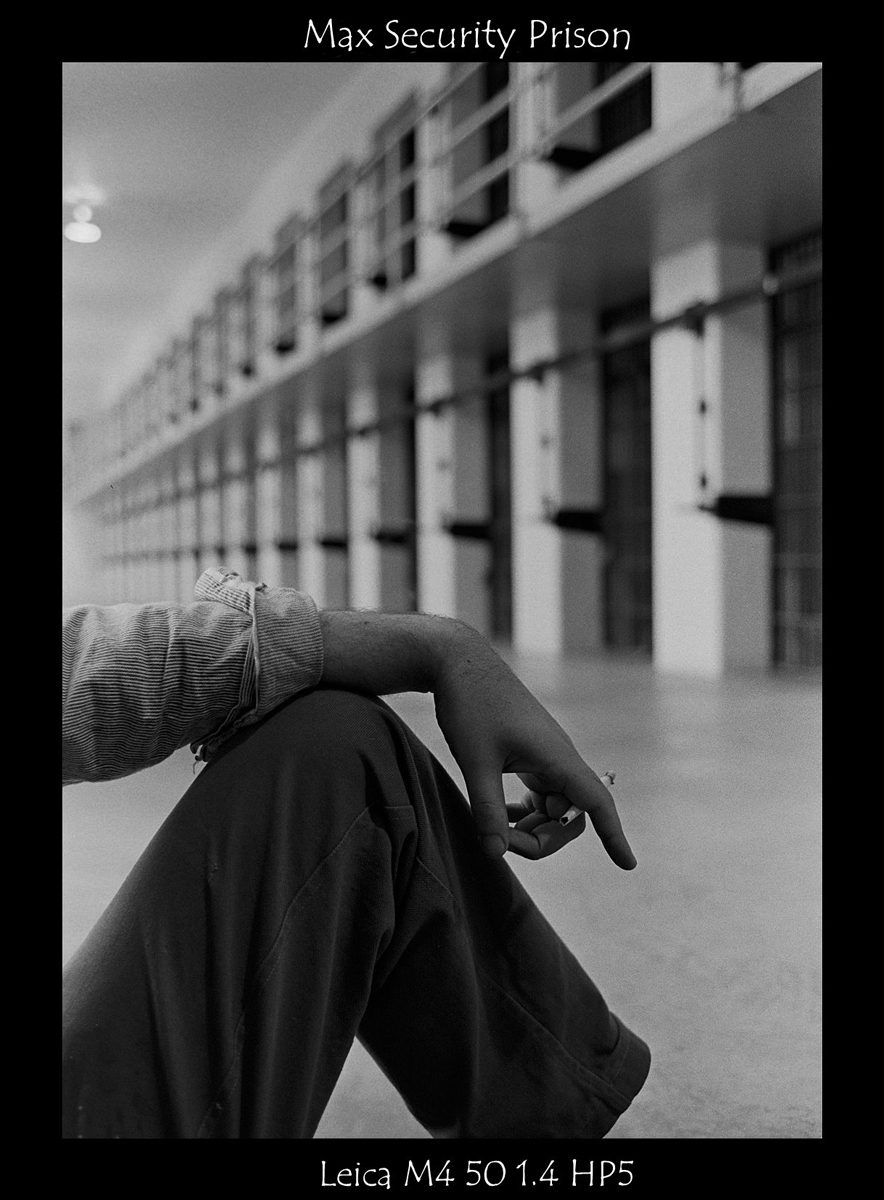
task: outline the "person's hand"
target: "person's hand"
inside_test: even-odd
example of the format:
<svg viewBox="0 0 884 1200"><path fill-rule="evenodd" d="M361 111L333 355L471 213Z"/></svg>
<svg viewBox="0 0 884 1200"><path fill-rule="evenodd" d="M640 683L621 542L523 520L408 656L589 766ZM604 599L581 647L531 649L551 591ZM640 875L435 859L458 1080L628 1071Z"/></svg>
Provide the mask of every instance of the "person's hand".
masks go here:
<svg viewBox="0 0 884 1200"><path fill-rule="evenodd" d="M560 824L560 819L571 806L563 795L555 793L544 794L529 788L520 801L506 803L507 816L511 827L508 834L508 848L523 857L534 859L544 858L560 849L585 831L586 821L582 814L565 827ZM537 782L529 775L520 775L522 783Z"/></svg>
<svg viewBox="0 0 884 1200"><path fill-rule="evenodd" d="M473 815L484 851L495 858L509 850L533 859L549 856L581 834L587 824L582 816L564 827L558 820L571 805L581 808L589 817L610 858L623 869L631 869L637 864L622 828L611 793L581 757L568 735L482 637L469 627L457 622L457 631L447 643L433 686L437 721L464 778ZM515 772L530 791L522 804L506 806L501 775Z"/></svg>

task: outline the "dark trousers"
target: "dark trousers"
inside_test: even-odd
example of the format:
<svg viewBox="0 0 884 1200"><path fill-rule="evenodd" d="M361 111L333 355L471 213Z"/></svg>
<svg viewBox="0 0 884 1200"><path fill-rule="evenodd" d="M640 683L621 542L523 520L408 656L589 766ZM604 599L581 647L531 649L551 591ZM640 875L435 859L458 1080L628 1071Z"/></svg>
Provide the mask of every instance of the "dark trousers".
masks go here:
<svg viewBox="0 0 884 1200"><path fill-rule="evenodd" d="M227 743L170 814L64 973L63 1136L71 1138L311 1138L356 1036L361 1040L422 1125L438 1137L603 1137L643 1084L651 1060L646 1045L612 1015L596 987L532 902L504 860L488 860L479 849L468 806L447 773L382 700L323 688L302 695Z"/></svg>

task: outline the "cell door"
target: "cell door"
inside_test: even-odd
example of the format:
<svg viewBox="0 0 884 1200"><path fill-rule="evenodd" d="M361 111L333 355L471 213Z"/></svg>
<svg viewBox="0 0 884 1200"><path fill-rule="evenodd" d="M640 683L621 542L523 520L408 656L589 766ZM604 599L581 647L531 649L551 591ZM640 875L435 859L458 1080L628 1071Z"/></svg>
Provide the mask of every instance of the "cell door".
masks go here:
<svg viewBox="0 0 884 1200"><path fill-rule="evenodd" d="M772 300L773 345L774 459L773 642L775 664L787 667L818 667L822 659L822 281L818 280L784 292ZM773 252L772 268L782 274L822 264L822 237L818 232Z"/></svg>
<svg viewBox="0 0 884 1200"><path fill-rule="evenodd" d="M328 608L348 608L349 598L348 479L346 441L346 410L343 403L336 403L326 408L323 418L323 430L327 443L321 452L324 462L323 498L324 503L323 526L318 540L323 549L323 559L325 575L325 603Z"/></svg>
<svg viewBox="0 0 884 1200"><path fill-rule="evenodd" d="M652 547L650 342L646 340L603 356L603 435L605 500L602 526L605 543L604 595L606 644L613 649L634 650L650 655L652 650ZM650 306L646 299L602 315L601 332L609 332L648 320Z"/></svg>

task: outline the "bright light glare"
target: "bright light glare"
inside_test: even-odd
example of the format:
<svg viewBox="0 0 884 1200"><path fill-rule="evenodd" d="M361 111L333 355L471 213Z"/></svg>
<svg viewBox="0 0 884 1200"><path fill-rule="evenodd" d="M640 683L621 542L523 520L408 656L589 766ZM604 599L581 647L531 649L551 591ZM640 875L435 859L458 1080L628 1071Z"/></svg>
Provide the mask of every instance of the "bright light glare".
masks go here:
<svg viewBox="0 0 884 1200"><path fill-rule="evenodd" d="M65 203L73 205L80 204L86 204L94 206L104 204L105 197L104 192L99 188L93 185L83 183L67 187L63 191L63 199Z"/></svg>
<svg viewBox="0 0 884 1200"><path fill-rule="evenodd" d="M67 239L77 243L93 243L98 241L101 236L100 228L96 225L91 223L78 221L69 223L64 230L64 235Z"/></svg>

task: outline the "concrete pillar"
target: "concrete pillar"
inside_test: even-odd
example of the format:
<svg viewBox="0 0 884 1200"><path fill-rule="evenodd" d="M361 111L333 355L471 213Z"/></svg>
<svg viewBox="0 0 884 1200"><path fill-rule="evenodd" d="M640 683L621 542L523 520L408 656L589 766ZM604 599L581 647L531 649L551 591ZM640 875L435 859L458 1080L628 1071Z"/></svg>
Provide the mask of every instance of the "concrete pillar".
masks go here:
<svg viewBox="0 0 884 1200"><path fill-rule="evenodd" d="M84 541L90 547L81 558L77 552L78 540L75 535L70 544L72 552L77 555L73 570L69 568L62 580L67 605L93 596L103 604L113 604L113 537L112 516L106 496L97 503L74 511L73 523L76 530L79 525L85 529ZM67 538L64 556L67 560ZM94 587L89 581L94 579Z"/></svg>
<svg viewBox="0 0 884 1200"><path fill-rule="evenodd" d="M284 586L299 588L301 539L298 500L298 478L302 460L298 452L298 429L295 404L285 403L281 408L279 418L279 442L280 454L277 471L278 505L279 522L278 529L281 582Z"/></svg>
<svg viewBox="0 0 884 1200"><path fill-rule="evenodd" d="M706 319L702 337L683 327L656 334L652 341L652 418L654 538L654 661L659 668L714 676L729 668L766 667L770 658L770 530L760 526L724 522L697 507L724 493L764 493L770 486L768 349L763 305L758 304ZM761 279L765 260L760 247L723 244L710 240L652 262L652 315L663 318L698 300L711 299ZM703 400L707 414L698 410Z"/></svg>
<svg viewBox="0 0 884 1200"><path fill-rule="evenodd" d="M355 608L378 609L381 605L381 547L373 535L380 521L379 472L379 436L376 431L362 436L350 438L346 446L348 486L347 491L347 523L349 543L349 605ZM377 387L366 370L360 370L347 398L347 425L350 430L357 429L377 419L380 407Z"/></svg>
<svg viewBox="0 0 884 1200"><path fill-rule="evenodd" d="M123 484L122 489L123 505L121 517L122 547L122 599L127 602L133 602L135 598L134 575L134 518L133 499L130 486Z"/></svg>
<svg viewBox="0 0 884 1200"><path fill-rule="evenodd" d="M279 538L279 471L280 449L279 420L275 408L268 407L258 415L255 451L255 465L257 569L257 578L271 586L281 586L281 568L278 544Z"/></svg>
<svg viewBox="0 0 884 1200"><path fill-rule="evenodd" d="M257 377L263 381L275 378L279 373L280 360L273 348L275 322L274 303L273 274L267 258L262 256L255 268L255 352Z"/></svg>
<svg viewBox="0 0 884 1200"><path fill-rule="evenodd" d="M200 409L206 413L216 413L220 408L220 398L216 385L218 381L217 365L218 361L220 334L219 319L215 312L202 318L199 324L198 344L200 359Z"/></svg>
<svg viewBox="0 0 884 1200"><path fill-rule="evenodd" d="M197 452L198 499L199 509L199 572L222 565L222 530L220 466L217 443L212 439L202 443Z"/></svg>
<svg viewBox="0 0 884 1200"><path fill-rule="evenodd" d="M295 329L296 348L294 352L282 354L275 348L278 337L277 287L275 271L268 266L262 274L262 334L263 342L260 354L259 371L263 386L269 390L292 374L293 363L298 358L302 345L299 329ZM302 300L303 277L299 260L296 273L299 307Z"/></svg>
<svg viewBox="0 0 884 1200"><path fill-rule="evenodd" d="M113 602L108 596L110 580L104 578L110 563L108 504L105 498L103 502L81 505L63 505L63 521L62 598L64 607L89 602Z"/></svg>
<svg viewBox="0 0 884 1200"><path fill-rule="evenodd" d="M603 544L599 534L558 528L549 517L561 509L598 510L602 499L603 464L600 431L601 391L597 365L582 363L545 372L540 378L515 381L511 390L513 509L513 644L522 651L555 654L590 651L601 645L603 625ZM526 281L510 330L511 363L518 369L588 344L594 322L590 313L560 311L550 294Z"/></svg>
<svg viewBox="0 0 884 1200"><path fill-rule="evenodd" d="M122 598L121 563L122 543L121 512L119 490L116 485L110 492L109 502L107 510L107 540L109 549L108 568L108 603L118 603Z"/></svg>
<svg viewBox="0 0 884 1200"><path fill-rule="evenodd" d="M538 62L515 62L510 64L510 71L514 73L516 86L511 125L515 132L515 145L521 153L511 172L512 206L514 211L525 213L541 208L553 198L559 189L558 172L552 165L543 161L538 154L545 129L549 128L552 115L552 104L550 64Z"/></svg>
<svg viewBox="0 0 884 1200"><path fill-rule="evenodd" d="M240 426L233 426L225 432L222 451L223 471L222 498L222 527L224 550L224 565L228 570L237 572L244 578L248 578L248 562L245 548L248 534L247 451L243 430Z"/></svg>
<svg viewBox="0 0 884 1200"><path fill-rule="evenodd" d="M136 584L136 563L137 543L135 497L133 485L130 481L123 485L124 508L123 516L124 552L123 560L124 564L124 598L128 603L137 601Z"/></svg>
<svg viewBox="0 0 884 1200"><path fill-rule="evenodd" d="M152 598L150 591L149 526L149 502L147 484L141 479L136 486L135 543L136 549L135 597L138 603L148 601Z"/></svg>
<svg viewBox="0 0 884 1200"><path fill-rule="evenodd" d="M167 595L173 601L180 602L179 578L179 564L181 539L180 530L180 508L178 494L177 473L173 462L169 467L167 479L168 495L166 524L168 553L167 562Z"/></svg>
<svg viewBox="0 0 884 1200"><path fill-rule="evenodd" d="M158 555L158 583L160 597L166 601L174 601L177 597L177 581L175 573L175 552L177 544L176 531L176 514L174 502L174 477L169 467L162 467L158 476L158 524L157 533Z"/></svg>
<svg viewBox="0 0 884 1200"><path fill-rule="evenodd" d="M306 230L298 247L299 262L298 275L299 302L298 353L309 360L318 350L321 342L322 326L319 314L319 239L317 222Z"/></svg>
<svg viewBox="0 0 884 1200"><path fill-rule="evenodd" d="M281 405L269 407L259 416L256 440L256 501L257 577L271 586L298 587L298 530L296 485L297 465L295 454L295 423L292 409Z"/></svg>
<svg viewBox="0 0 884 1200"><path fill-rule="evenodd" d="M198 518L196 498L196 472L192 449L181 450L177 463L178 520L178 598L180 603L188 603L193 597L193 588L199 574L198 565Z"/></svg>
<svg viewBox="0 0 884 1200"><path fill-rule="evenodd" d="M322 455L318 452L303 455L300 459L297 481L299 524L299 588L311 595L319 607L326 604L325 574L322 548L316 540L321 536L324 511ZM322 425L317 396L309 389L301 400L297 416L298 441L304 446L312 446L322 436Z"/></svg>
<svg viewBox="0 0 884 1200"><path fill-rule="evenodd" d="M143 531L143 558L144 600L151 601L159 599L157 575L156 536L157 486L155 477L151 476L145 482L143 493L144 506L142 511Z"/></svg>
<svg viewBox="0 0 884 1200"><path fill-rule="evenodd" d="M157 539L157 482L155 477L151 476L146 485L146 503L143 516L144 521L145 571L145 599L152 601L160 599L158 576Z"/></svg>
<svg viewBox="0 0 884 1200"><path fill-rule="evenodd" d="M720 66L714 62L654 62L652 70L652 112L654 129L661 129L675 124L691 112L705 105L721 94L720 85Z"/></svg>
<svg viewBox="0 0 884 1200"><path fill-rule="evenodd" d="M130 497L128 542L130 551L128 592L130 601L137 603L141 602L145 599L144 584L143 505L142 485L136 479L130 486Z"/></svg>
<svg viewBox="0 0 884 1200"><path fill-rule="evenodd" d="M482 398L418 415L416 433L419 545L418 558L419 580L418 592L421 610L460 618L486 634L490 632L489 578L490 556L488 541L456 537L448 529L452 524L488 521L489 514L487 422ZM416 367L416 393L418 406L430 405L435 399L482 384L482 364L479 355L458 353L451 347L449 331L438 326L422 331Z"/></svg>
<svg viewBox="0 0 884 1200"><path fill-rule="evenodd" d="M384 427L379 435L378 456L378 500L380 529L402 536L404 540L381 544L379 548L380 588L380 603L382 608L393 611L412 611L416 606L416 582L413 563L416 514L414 492L414 448L411 424L403 420ZM405 387L382 392L380 403L381 418L401 411L411 400L411 391Z"/></svg>
<svg viewBox="0 0 884 1200"><path fill-rule="evenodd" d="M324 543L322 548L325 604L331 608L349 607L348 585L349 567L347 492L347 443L338 440L345 429L346 417L345 404L324 402L322 412L322 438L334 439L320 452L322 515L320 530Z"/></svg>
<svg viewBox="0 0 884 1200"><path fill-rule="evenodd" d="M124 548L122 499L119 487L115 486L112 490L113 498L109 506L108 516L110 525L109 532L110 558L109 601L114 604L122 601L124 597L122 556Z"/></svg>
<svg viewBox="0 0 884 1200"><path fill-rule="evenodd" d="M124 484L117 484L120 491L120 506L118 523L120 552L119 557L119 595L120 601L129 601L131 598L129 589L131 572L130 559L130 539L131 531L129 513L129 501Z"/></svg>
<svg viewBox="0 0 884 1200"><path fill-rule="evenodd" d="M142 495L143 597L144 601L155 601L160 599L158 580L157 535L157 518L158 486L156 476L152 475L143 482Z"/></svg>
<svg viewBox="0 0 884 1200"><path fill-rule="evenodd" d="M130 481L126 487L126 514L125 525L126 547L126 599L130 602L138 602L138 526L137 493L134 483Z"/></svg>
<svg viewBox="0 0 884 1200"><path fill-rule="evenodd" d="M94 593L102 603L114 603L114 569L113 520L112 507L105 495L95 509L87 510L82 519L87 532L86 536L95 550L82 558L82 572L74 571L69 586L69 595L77 602L94 594L89 584L90 572L95 571L96 585ZM90 526L88 519L89 510L94 514L94 525ZM73 548L76 553L77 540L73 540ZM75 515L75 523L80 523Z"/></svg>
<svg viewBox="0 0 884 1200"><path fill-rule="evenodd" d="M132 485L129 531L129 543L131 551L129 598L136 603L144 602L148 598L146 593L145 564L146 560L144 531L145 527L143 486L139 481Z"/></svg>
<svg viewBox="0 0 884 1200"><path fill-rule="evenodd" d="M370 236L367 220L368 208L367 185L354 182L349 189L349 202L351 215L348 238L349 243L348 250L351 266L350 293L350 312L356 318L370 315L377 308L378 302L378 292L368 281L367 274L368 255L367 248Z"/></svg>
<svg viewBox="0 0 884 1200"><path fill-rule="evenodd" d="M445 168L440 158L441 146L441 131L438 124L448 118L439 113L417 123L415 132L418 173L417 203L418 207L417 242L416 250L418 269L421 275L430 275L442 269L449 262L452 252L449 236L440 231L441 219L441 200L445 190L442 179Z"/></svg>
<svg viewBox="0 0 884 1200"><path fill-rule="evenodd" d="M100 555L101 569L101 590L100 597L103 603L115 603L118 598L118 531L116 502L113 491L105 497L101 507Z"/></svg>
<svg viewBox="0 0 884 1200"><path fill-rule="evenodd" d="M105 495L96 506L86 509L82 519L88 533L89 542L94 549L82 559L82 573L74 572L67 593L73 596L75 602L88 597L92 590L88 585L90 573L94 571L96 583L94 593L102 603L113 603L113 563L112 518L111 507ZM76 551L76 539L72 548ZM92 522L88 521L91 513Z"/></svg>
<svg viewBox="0 0 884 1200"><path fill-rule="evenodd" d="M123 483L119 483L120 499L119 525L121 542L119 588L121 601L129 603L132 599L131 589L132 575L131 542L132 529L131 501L127 486Z"/></svg>
<svg viewBox="0 0 884 1200"><path fill-rule="evenodd" d="M109 574L110 562L108 508L106 496L73 505L63 504L62 600L65 607L85 603L109 603Z"/></svg>

